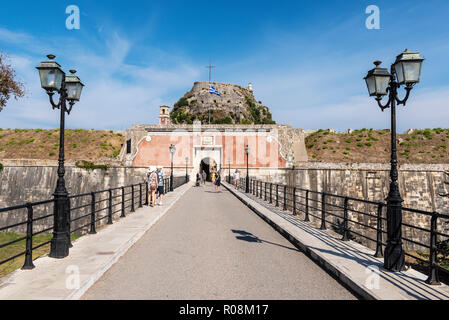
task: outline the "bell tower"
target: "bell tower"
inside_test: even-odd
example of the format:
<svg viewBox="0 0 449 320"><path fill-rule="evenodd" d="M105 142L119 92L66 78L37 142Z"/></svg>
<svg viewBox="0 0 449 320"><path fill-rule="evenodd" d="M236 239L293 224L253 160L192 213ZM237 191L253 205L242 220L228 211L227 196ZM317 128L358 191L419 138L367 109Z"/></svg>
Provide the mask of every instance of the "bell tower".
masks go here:
<svg viewBox="0 0 449 320"><path fill-rule="evenodd" d="M161 106L160 108L159 125L170 125L170 108L167 106Z"/></svg>

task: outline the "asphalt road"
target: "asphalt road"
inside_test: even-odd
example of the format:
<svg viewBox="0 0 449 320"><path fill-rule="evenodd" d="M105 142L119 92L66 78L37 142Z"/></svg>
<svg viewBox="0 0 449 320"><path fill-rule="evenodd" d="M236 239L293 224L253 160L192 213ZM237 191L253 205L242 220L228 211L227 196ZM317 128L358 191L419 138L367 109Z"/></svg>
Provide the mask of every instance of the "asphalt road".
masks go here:
<svg viewBox="0 0 449 320"><path fill-rule="evenodd" d="M215 193L214 188L210 185L190 189L158 223L154 226L113 266L88 290L82 299L239 299L247 300L252 299L356 299L353 295L329 275L222 187L220 193Z"/></svg>

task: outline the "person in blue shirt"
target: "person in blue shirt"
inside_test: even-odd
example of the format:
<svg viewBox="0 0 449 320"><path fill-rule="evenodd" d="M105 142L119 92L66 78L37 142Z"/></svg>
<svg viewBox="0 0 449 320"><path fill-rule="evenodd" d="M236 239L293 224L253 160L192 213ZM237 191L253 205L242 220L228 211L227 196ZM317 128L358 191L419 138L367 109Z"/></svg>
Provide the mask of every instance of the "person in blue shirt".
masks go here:
<svg viewBox="0 0 449 320"><path fill-rule="evenodd" d="M156 173L157 173L158 186L157 191L157 197L156 201L159 200L158 203L159 206L162 206L162 202L163 196L165 192L164 187L164 177L165 175L163 171L162 172L163 167L162 166L158 166L157 169Z"/></svg>

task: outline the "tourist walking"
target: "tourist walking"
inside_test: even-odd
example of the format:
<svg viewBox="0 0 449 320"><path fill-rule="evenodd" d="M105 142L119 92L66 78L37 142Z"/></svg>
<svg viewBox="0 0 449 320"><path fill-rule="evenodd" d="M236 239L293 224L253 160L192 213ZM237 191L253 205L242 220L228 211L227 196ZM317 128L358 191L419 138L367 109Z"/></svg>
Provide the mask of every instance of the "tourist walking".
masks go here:
<svg viewBox="0 0 449 320"><path fill-rule="evenodd" d="M207 175L205 171L203 169L202 176L202 183L205 184L206 183Z"/></svg>
<svg viewBox="0 0 449 320"><path fill-rule="evenodd" d="M202 178L202 177L199 172L198 172L196 176L196 187L200 187L201 182Z"/></svg>
<svg viewBox="0 0 449 320"><path fill-rule="evenodd" d="M219 170L216 174L215 181L215 190L218 192L220 190L221 182L221 173Z"/></svg>
<svg viewBox="0 0 449 320"><path fill-rule="evenodd" d="M150 206L153 207L155 202L156 196L155 194L158 187L158 176L156 172L156 167L152 166L151 166L148 173L147 178L148 190L150 202Z"/></svg>
<svg viewBox="0 0 449 320"><path fill-rule="evenodd" d="M158 166L156 171L157 175L158 182L157 195L156 202L158 202L158 205L161 206L163 205L162 201L165 193L164 186L164 177L165 175L163 171L162 172L163 167L162 166Z"/></svg>
<svg viewBox="0 0 449 320"><path fill-rule="evenodd" d="M216 175L215 171L212 171L211 178L213 184L215 184L215 179Z"/></svg>
<svg viewBox="0 0 449 320"><path fill-rule="evenodd" d="M238 169L236 169L233 175L234 185L236 189L238 189L240 177L240 173Z"/></svg>

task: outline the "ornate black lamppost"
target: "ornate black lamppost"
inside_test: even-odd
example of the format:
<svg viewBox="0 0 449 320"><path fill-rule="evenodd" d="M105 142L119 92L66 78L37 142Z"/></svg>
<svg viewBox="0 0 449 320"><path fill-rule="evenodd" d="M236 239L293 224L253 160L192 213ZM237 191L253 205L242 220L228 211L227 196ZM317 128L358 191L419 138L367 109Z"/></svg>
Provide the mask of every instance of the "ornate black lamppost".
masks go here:
<svg viewBox="0 0 449 320"><path fill-rule="evenodd" d="M250 149L248 145L245 147L245 151L247 156L247 168L246 181L246 185L245 192L248 193L249 193L249 155Z"/></svg>
<svg viewBox="0 0 449 320"><path fill-rule="evenodd" d="M419 52L411 52L407 49L398 56L395 62L391 67L390 73L386 68L380 68L381 61L375 61L375 68L369 71L365 78L370 96L375 96L379 106L383 112L387 108L391 107L391 167L390 176L391 180L389 193L387 199L387 245L385 250L384 263L384 267L388 270L398 272L406 269L405 264L404 252L402 246L402 204L403 200L399 192L398 179L396 138L396 105L405 105L409 97L410 92L415 84L419 82L423 58L419 56ZM405 85L406 94L403 100L399 100L397 90L401 85ZM381 104L382 97L388 94L390 100L384 105Z"/></svg>
<svg viewBox="0 0 449 320"><path fill-rule="evenodd" d="M171 144L169 148L169 149L171 156L171 166L170 183L170 192L174 191L173 190L173 161L174 155L176 151L176 147L175 146Z"/></svg>
<svg viewBox="0 0 449 320"><path fill-rule="evenodd" d="M189 157L187 157L185 158L186 164L186 182L187 184L189 180L188 173L188 169Z"/></svg>
<svg viewBox="0 0 449 320"><path fill-rule="evenodd" d="M73 106L80 98L83 86L80 80L75 74L76 70L70 70L70 75L66 76L60 65L54 59L55 55L48 55L49 61L42 62L37 68L39 70L41 85L46 91L49 96L51 105L53 109L60 109L60 135L59 154L58 177L56 189L54 195L54 220L53 237L51 241L51 246L50 257L55 258L63 258L68 256L70 243L69 224L69 201L64 178L65 173L64 162L64 140L65 118L65 113L70 114ZM59 95L59 103L54 103L53 96L56 91ZM67 109L67 100L69 106Z"/></svg>

